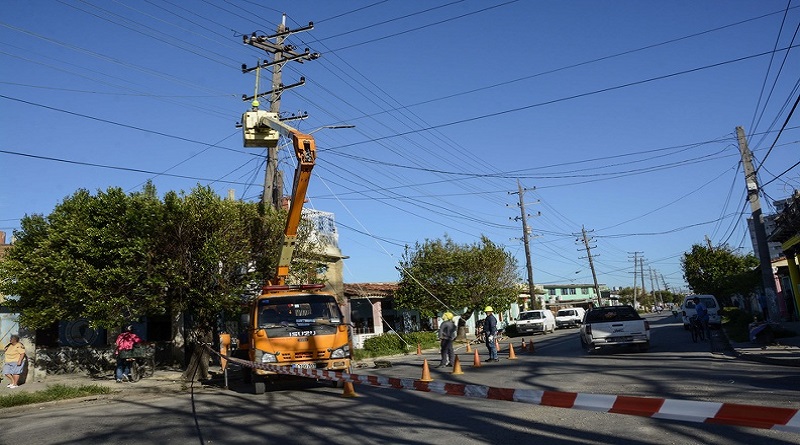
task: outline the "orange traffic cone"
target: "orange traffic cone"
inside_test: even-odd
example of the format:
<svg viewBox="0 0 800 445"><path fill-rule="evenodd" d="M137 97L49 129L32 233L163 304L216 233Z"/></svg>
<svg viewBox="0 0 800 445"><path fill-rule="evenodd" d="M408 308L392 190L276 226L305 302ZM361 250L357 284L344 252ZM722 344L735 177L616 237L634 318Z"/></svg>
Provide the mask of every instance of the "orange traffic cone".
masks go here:
<svg viewBox="0 0 800 445"><path fill-rule="evenodd" d="M533 340L532 339L529 343L528 347L528 351L529 353L533 353L535 352L535 348Z"/></svg>
<svg viewBox="0 0 800 445"><path fill-rule="evenodd" d="M422 354L421 349L421 345L419 342L417 345L417 353L415 354L420 355Z"/></svg>
<svg viewBox="0 0 800 445"><path fill-rule="evenodd" d="M343 388L344 388L343 392L342 397L357 397L357 395L354 390L354 387L352 382L345 382Z"/></svg>
<svg viewBox="0 0 800 445"><path fill-rule="evenodd" d="M472 352L471 345L471 343L468 339L466 347L466 352L468 353Z"/></svg>
<svg viewBox="0 0 800 445"><path fill-rule="evenodd" d="M522 352L526 351L526 343L524 337L521 342L521 350Z"/></svg>
<svg viewBox="0 0 800 445"><path fill-rule="evenodd" d="M509 360L513 360L517 359L513 346L513 344L509 343L509 354L508 358Z"/></svg>
<svg viewBox="0 0 800 445"><path fill-rule="evenodd" d="M474 360L473 367L481 367L481 362L479 354L477 350L478 349L474 350Z"/></svg>
<svg viewBox="0 0 800 445"><path fill-rule="evenodd" d="M423 382L430 382L434 380L430 377L430 372L428 363L427 359L424 359L423 365L423 369L421 378L419 380Z"/></svg>
<svg viewBox="0 0 800 445"><path fill-rule="evenodd" d="M499 351L501 350L500 346L499 339L495 338L495 346L497 351Z"/></svg>
<svg viewBox="0 0 800 445"><path fill-rule="evenodd" d="M454 359L453 370L450 374L456 375L464 374L463 373L458 355L455 355Z"/></svg>

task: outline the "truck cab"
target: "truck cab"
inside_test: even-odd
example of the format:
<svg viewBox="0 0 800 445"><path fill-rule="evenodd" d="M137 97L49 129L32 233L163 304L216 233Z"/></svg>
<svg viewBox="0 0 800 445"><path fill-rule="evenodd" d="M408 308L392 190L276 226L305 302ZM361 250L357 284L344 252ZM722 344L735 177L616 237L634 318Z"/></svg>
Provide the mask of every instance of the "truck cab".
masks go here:
<svg viewBox="0 0 800 445"><path fill-rule="evenodd" d="M250 360L256 363L279 366L288 366L295 369L310 369L324 371L349 371L351 357L349 329L333 295L302 290L271 294L266 293L258 297L252 306L249 341ZM255 386L255 393L264 392L266 380L277 373L260 369L253 369L251 377Z"/></svg>

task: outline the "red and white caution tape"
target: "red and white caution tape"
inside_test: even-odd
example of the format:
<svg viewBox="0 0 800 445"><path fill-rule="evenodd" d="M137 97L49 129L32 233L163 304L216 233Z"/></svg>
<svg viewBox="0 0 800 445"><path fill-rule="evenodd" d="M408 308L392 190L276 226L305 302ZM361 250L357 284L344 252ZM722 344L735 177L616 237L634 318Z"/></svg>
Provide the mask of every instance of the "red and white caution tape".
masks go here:
<svg viewBox="0 0 800 445"><path fill-rule="evenodd" d="M404 379L309 369L294 369L290 367L256 363L223 355L209 348L213 353L242 366L304 377L368 385L378 387L412 390L448 395L526 403L536 405L585 410L691 422L732 425L795 432L800 432L800 410L791 408L781 408L741 404L693 401L631 396L592 394L541 390L501 388L478 385L438 382L424 382L414 379Z"/></svg>

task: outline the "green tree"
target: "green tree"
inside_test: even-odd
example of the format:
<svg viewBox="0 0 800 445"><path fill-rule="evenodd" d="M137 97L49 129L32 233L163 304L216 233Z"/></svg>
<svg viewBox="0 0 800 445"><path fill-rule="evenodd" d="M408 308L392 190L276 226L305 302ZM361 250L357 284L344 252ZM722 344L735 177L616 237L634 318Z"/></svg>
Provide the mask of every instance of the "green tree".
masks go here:
<svg viewBox="0 0 800 445"><path fill-rule="evenodd" d="M20 231L15 232L16 241L0 265L0 292L18 297L8 303L20 316L20 323L31 329L46 327L59 320L87 318L96 326L114 329L145 316L185 313L185 331L192 359L189 369L193 378L206 376L208 360L201 356L202 349L191 346L209 341L223 314L238 312L243 300L259 291L262 284L274 276L285 220L285 212L264 209L257 204L223 200L208 187L196 187L190 194L170 192L160 201L152 184L147 184L142 191L128 195L116 187L93 195L82 189L60 203L48 217L35 215L22 218ZM319 263L315 258L315 244L309 240L310 225L304 224L300 231L296 252L299 262L293 264L293 276L306 278L313 274Z"/></svg>
<svg viewBox="0 0 800 445"><path fill-rule="evenodd" d="M512 255L493 243L484 235L479 242L471 244L458 244L446 235L444 239L428 240L421 244L417 243L413 250L407 247L400 265L400 280L396 296L396 301L400 307L416 309L425 316L433 316L447 309L456 310L467 308L466 316L489 305L500 311L507 309L511 303L518 301L520 278L517 271L517 261Z"/></svg>
<svg viewBox="0 0 800 445"><path fill-rule="evenodd" d="M726 245L714 248L705 246L701 244L696 244L692 246L691 252L684 253L681 262L685 279L694 292L700 294L710 294L716 296L724 306L732 305L731 297L735 295L748 295L760 285L759 260L751 254L743 255L738 254Z"/></svg>
<svg viewBox="0 0 800 445"><path fill-rule="evenodd" d="M152 233L158 233L158 217L160 204L152 188L146 187L143 192L127 196L118 188L111 188L92 197L87 190L80 190L60 203L49 216L33 215L21 219L21 231L15 232L16 241L0 265L0 274L3 278L3 292L8 295L17 295L19 299L9 301L9 305L20 313L20 324L30 328L41 328L61 319L88 318L97 326L110 328L117 327L141 314L161 313L166 281L159 268L157 246Z"/></svg>

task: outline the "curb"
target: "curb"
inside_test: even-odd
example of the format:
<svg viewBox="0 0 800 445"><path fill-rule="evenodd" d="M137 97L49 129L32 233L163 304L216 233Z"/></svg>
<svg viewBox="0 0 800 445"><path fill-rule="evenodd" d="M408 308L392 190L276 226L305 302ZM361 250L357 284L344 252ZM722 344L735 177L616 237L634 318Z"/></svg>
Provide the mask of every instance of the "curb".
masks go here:
<svg viewBox="0 0 800 445"><path fill-rule="evenodd" d="M782 359L755 354L751 354L742 352L737 348L733 347L724 328L721 329L721 330L726 343L726 349L733 354L736 358L758 363L776 365L781 366L800 367L800 356L797 358L792 358Z"/></svg>

